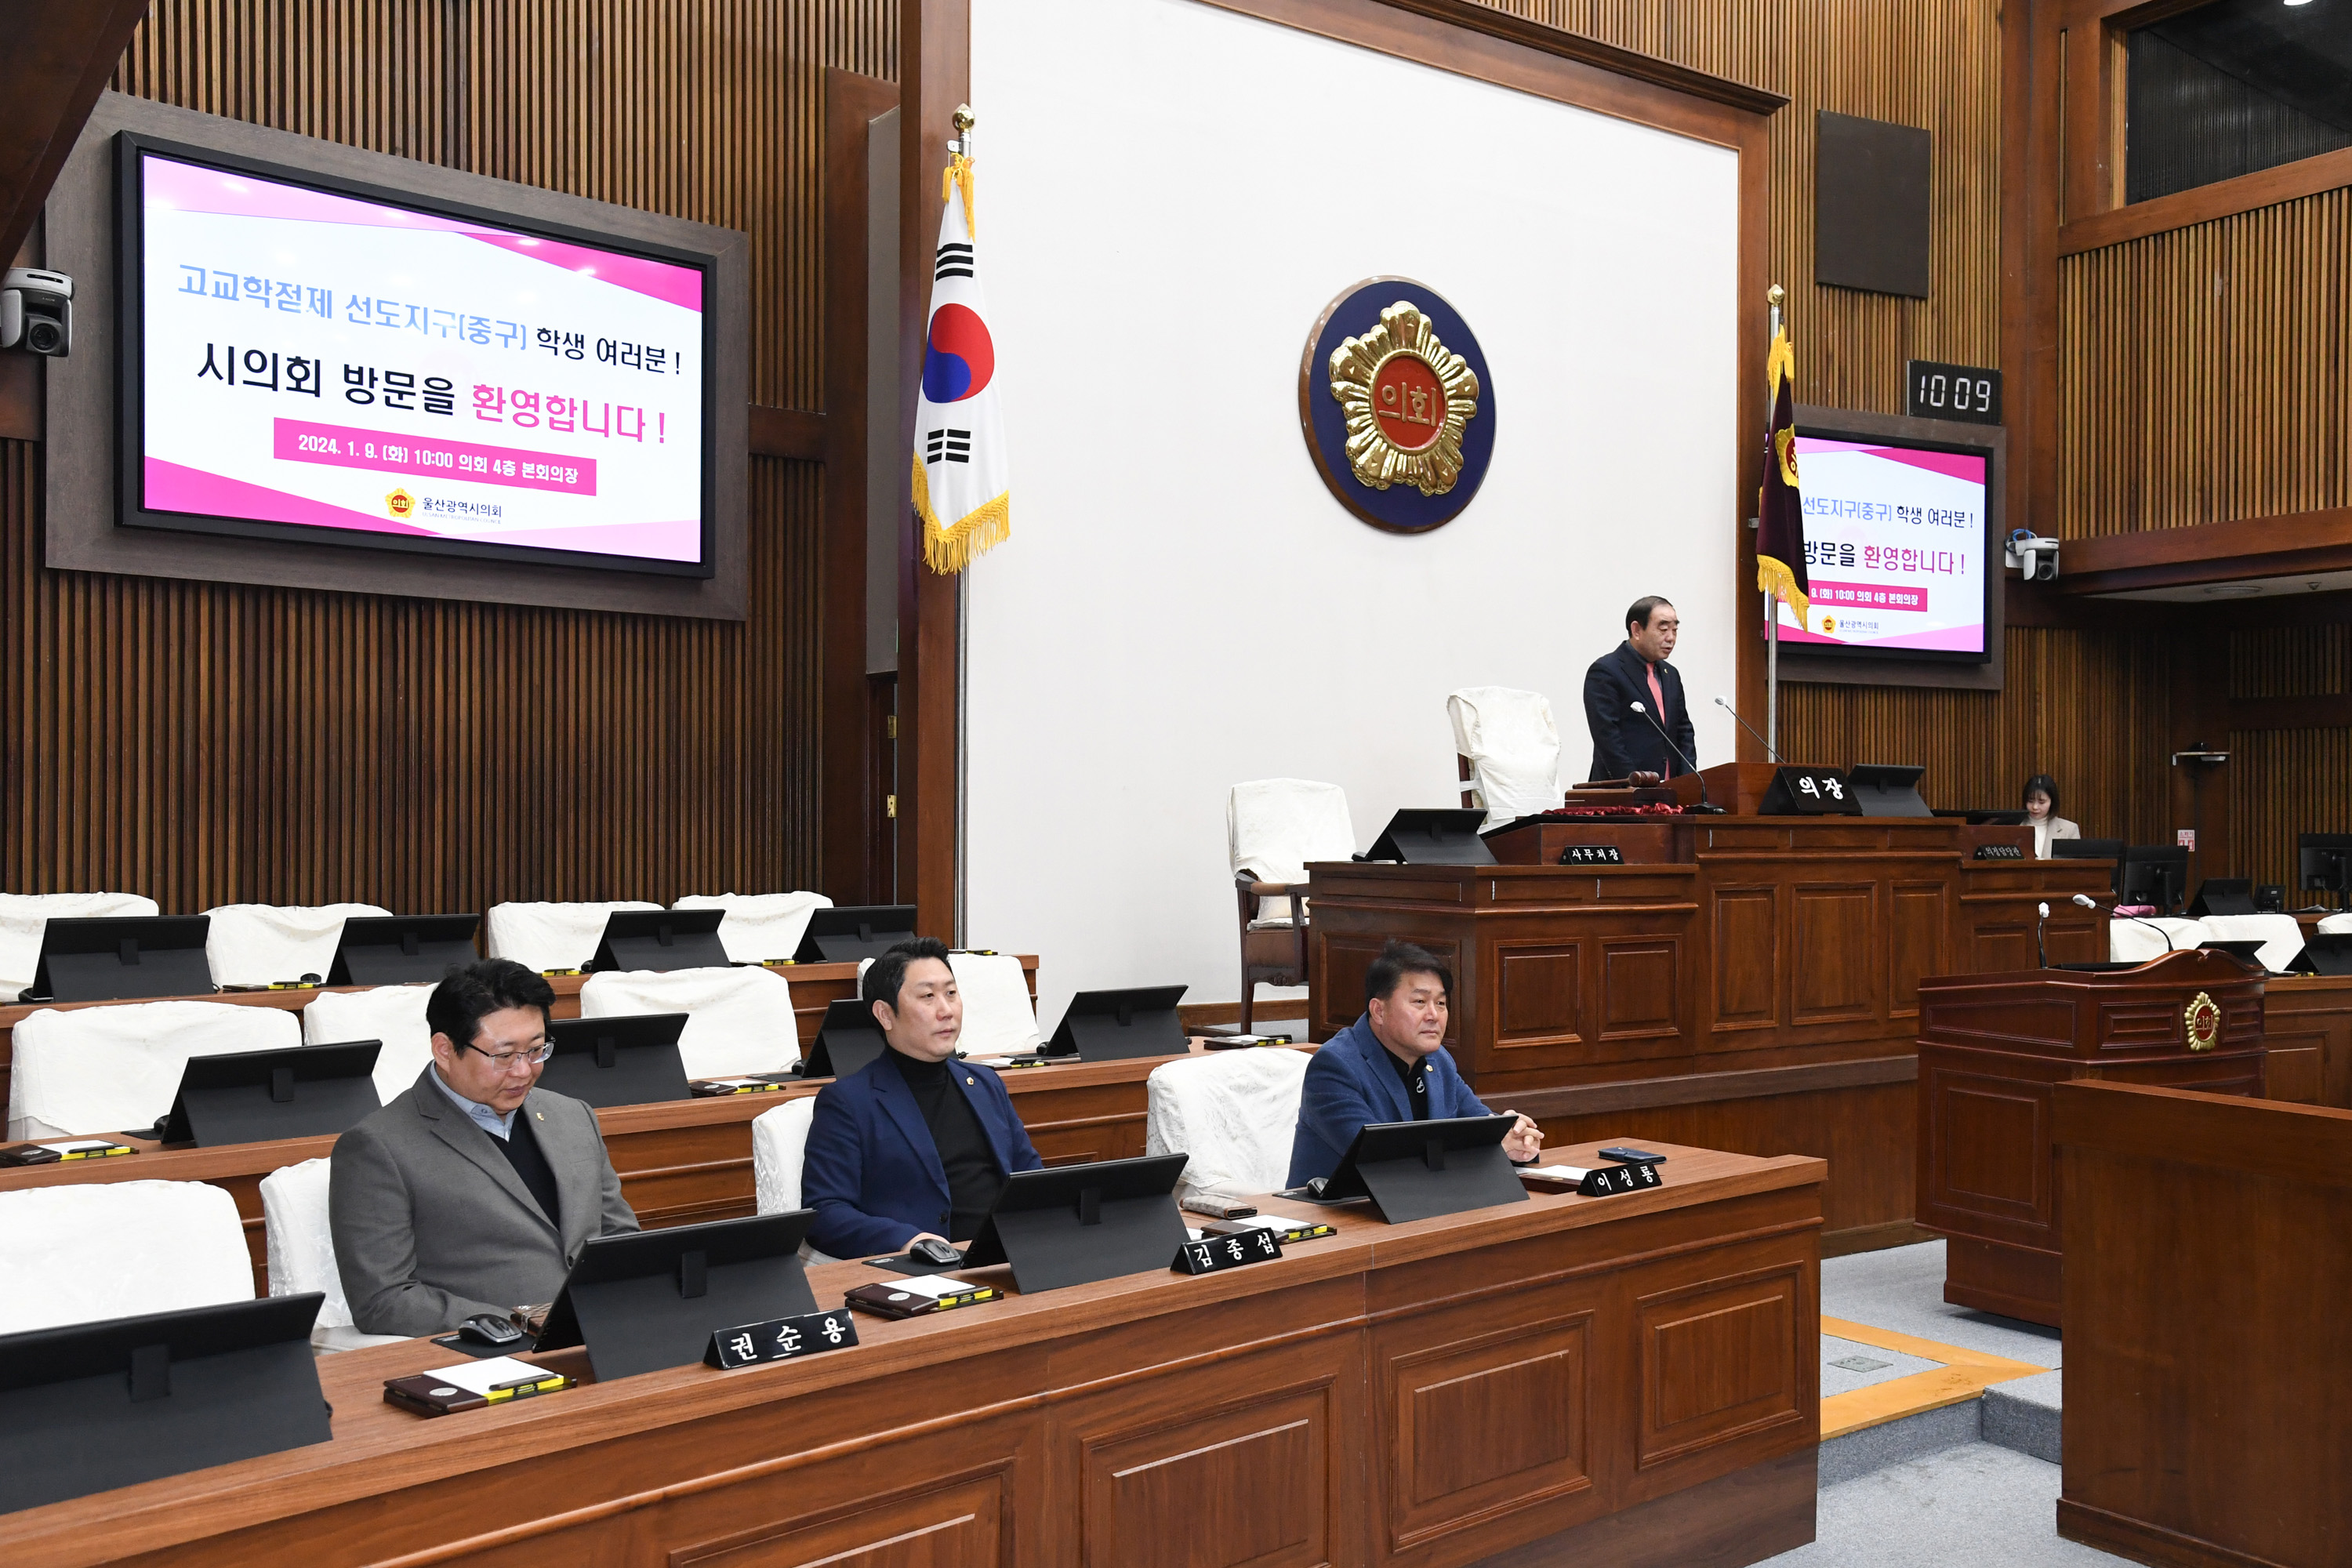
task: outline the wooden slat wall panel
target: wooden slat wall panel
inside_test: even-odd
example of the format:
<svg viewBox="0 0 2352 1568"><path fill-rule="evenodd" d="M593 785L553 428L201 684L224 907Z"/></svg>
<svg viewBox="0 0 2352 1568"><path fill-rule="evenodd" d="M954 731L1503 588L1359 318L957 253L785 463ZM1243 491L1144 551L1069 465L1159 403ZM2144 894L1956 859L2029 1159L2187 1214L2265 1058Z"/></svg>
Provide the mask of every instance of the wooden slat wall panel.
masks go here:
<svg viewBox="0 0 2352 1568"><path fill-rule="evenodd" d="M2340 189L2059 259L2059 520L2062 537L2087 537L2352 505L2352 190Z"/></svg>
<svg viewBox="0 0 2352 1568"><path fill-rule="evenodd" d="M169 911L244 900L303 903L357 898L404 910L478 910L503 899L646 897L807 886L815 856L820 471L812 465L754 458L750 489L750 616L740 625L55 573L39 566L39 447L0 442L0 601L6 617L0 689L0 887L14 892L117 888L150 893ZM819 181L824 68L895 75L895 0L160 0L122 59L117 89L217 114L747 231L753 254L752 396L764 404L812 408L820 401Z"/></svg>
<svg viewBox="0 0 2352 1568"><path fill-rule="evenodd" d="M2305 832L2352 833L2352 727L2333 729L2235 731L2229 737L2232 757L2229 771L2236 874L2288 888L2287 908L2296 908L2331 896L2301 893L2295 889L2295 836Z"/></svg>
<svg viewBox="0 0 2352 1568"><path fill-rule="evenodd" d="M2007 633L2008 687L2002 693L1807 685L1783 686L1785 753L1841 766L1860 761L1924 764L1923 795L1935 806L2014 808L2026 776L2050 772L2061 785L2062 815L2080 824L2085 836L2122 837L2137 843L2169 842L2168 673L2164 639L2153 635L2011 626Z"/></svg>
<svg viewBox="0 0 2352 1568"><path fill-rule="evenodd" d="M2231 634L2229 695L2232 698L2298 697L2352 692L2352 626L2336 625L2320 626L2286 626L2241 629Z"/></svg>

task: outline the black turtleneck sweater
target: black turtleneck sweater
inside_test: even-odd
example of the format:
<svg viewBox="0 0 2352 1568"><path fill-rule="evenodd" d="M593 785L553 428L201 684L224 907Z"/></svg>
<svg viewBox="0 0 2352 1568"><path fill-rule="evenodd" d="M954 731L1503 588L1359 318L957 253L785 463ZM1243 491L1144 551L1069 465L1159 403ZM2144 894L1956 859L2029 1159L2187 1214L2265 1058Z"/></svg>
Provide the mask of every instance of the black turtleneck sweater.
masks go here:
<svg viewBox="0 0 2352 1568"><path fill-rule="evenodd" d="M946 1224L946 1238L959 1243L976 1237L1003 1185L1004 1178L985 1131L961 1088L950 1080L950 1072L966 1070L954 1061L925 1062L892 1049L894 1062L910 1090L932 1138L947 1180L952 1211Z"/></svg>
<svg viewBox="0 0 2352 1568"><path fill-rule="evenodd" d="M1412 1119L1416 1121L1430 1120L1430 1108L1426 1058L1408 1061L1383 1047L1383 1052L1397 1073L1410 1100Z"/></svg>

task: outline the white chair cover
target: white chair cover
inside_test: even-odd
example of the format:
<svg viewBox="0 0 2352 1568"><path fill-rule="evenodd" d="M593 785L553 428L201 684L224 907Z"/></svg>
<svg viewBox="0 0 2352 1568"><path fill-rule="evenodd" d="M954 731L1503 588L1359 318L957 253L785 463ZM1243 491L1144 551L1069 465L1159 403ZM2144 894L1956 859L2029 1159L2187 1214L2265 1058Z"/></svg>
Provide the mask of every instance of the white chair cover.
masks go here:
<svg viewBox="0 0 2352 1568"><path fill-rule="evenodd" d="M0 1001L16 1002L20 993L33 984L46 921L52 918L154 917L161 911L152 899L123 893L94 892L85 893L34 895L0 894Z"/></svg>
<svg viewBox="0 0 2352 1568"><path fill-rule="evenodd" d="M1489 808L1485 826L1492 827L1522 816L1559 808L1565 796L1559 774L1560 738L1548 699L1541 694L1500 687L1479 687L1456 690L1446 701L1457 753L1472 760L1474 801Z"/></svg>
<svg viewBox="0 0 2352 1568"><path fill-rule="evenodd" d="M373 1078L379 1101L384 1103L413 1086L432 1059L430 1030L425 1013L433 987L422 984L374 987L362 990L320 992L302 1011L301 1034L304 1044L326 1044L373 1038L383 1042Z"/></svg>
<svg viewBox="0 0 2352 1568"><path fill-rule="evenodd" d="M26 1017L14 1028L9 1112L10 1138L96 1135L146 1127L169 1111L187 1058L196 1056L299 1046L300 1030L292 1012L273 1007L175 1000L61 1010L43 1007Z"/></svg>
<svg viewBox="0 0 2352 1568"><path fill-rule="evenodd" d="M1289 884L1307 880L1306 865L1311 861L1347 861L1358 849L1344 791L1335 784L1285 777L1237 783L1230 791L1228 804L1229 872L1236 876L1248 869L1257 880ZM1261 899L1258 923L1287 925L1291 918L1288 898Z"/></svg>
<svg viewBox="0 0 2352 1568"><path fill-rule="evenodd" d="M787 1212L803 1207L801 1190L805 1144L813 1117L814 1096L806 1096L789 1100L761 1114L752 1123L757 1213L763 1215ZM837 1261L803 1242L799 1251L805 1261L815 1263Z"/></svg>
<svg viewBox="0 0 2352 1568"><path fill-rule="evenodd" d="M1147 1154L1186 1152L1190 1157L1179 1183L1179 1196L1204 1194L1241 1197L1272 1193L1286 1181L1304 1077L1310 1059L1308 1053L1277 1046L1224 1051L1168 1062L1153 1069L1147 1081Z"/></svg>
<svg viewBox="0 0 2352 1568"><path fill-rule="evenodd" d="M2305 942L2302 928L2293 916L2281 913L2205 915L2200 921L2210 941L2261 941L2263 944L2255 956L2268 970L2282 971L2301 953Z"/></svg>
<svg viewBox="0 0 2352 1568"><path fill-rule="evenodd" d="M2146 963L2161 957L2169 951L2196 948L2208 933L2203 923L2197 920L2173 917L2119 917L2110 919L2110 962Z"/></svg>
<svg viewBox="0 0 2352 1568"><path fill-rule="evenodd" d="M491 907L487 915L486 954L491 958L507 958L540 972L580 969L593 958L612 911L619 910L658 910L659 904L642 901L605 902L507 902Z"/></svg>
<svg viewBox="0 0 2352 1568"><path fill-rule="evenodd" d="M678 910L720 908L726 911L718 931L730 959L736 963L759 963L791 960L797 951L814 910L833 907L833 900L824 895L804 891L759 895L697 895L681 898L671 907Z"/></svg>
<svg viewBox="0 0 2352 1568"><path fill-rule="evenodd" d="M763 968L697 968L665 972L645 971L604 972L589 976L581 992L582 1016L605 1016L685 1012L691 1015L680 1038L681 1058L690 1079L782 1070L799 1059L800 1049L790 985L781 974Z"/></svg>
<svg viewBox="0 0 2352 1568"><path fill-rule="evenodd" d="M142 1180L31 1188L0 1194L0 1334L251 1300L255 1283L241 1220L228 1191L204 1183Z"/></svg>
<svg viewBox="0 0 2352 1568"><path fill-rule="evenodd" d="M814 1096L792 1099L761 1114L751 1121L757 1213L766 1215L791 1211L803 1206L801 1185L806 1140L813 1119Z"/></svg>
<svg viewBox="0 0 2352 1568"><path fill-rule="evenodd" d="M329 1210L331 1160L321 1157L282 1167L263 1178L259 1184L265 1216L269 1295L277 1298L317 1290L325 1296L310 1336L314 1348L329 1352L397 1342L402 1336L368 1334L355 1328L340 1277L332 1243Z"/></svg>
<svg viewBox="0 0 2352 1568"><path fill-rule="evenodd" d="M296 980L314 973L323 980L329 973L346 918L387 915L392 911L363 903L340 903L319 907L284 907L252 904L221 906L209 910L206 955L215 986L260 986Z"/></svg>
<svg viewBox="0 0 2352 1568"><path fill-rule="evenodd" d="M959 1047L969 1055L985 1057L1008 1055L1034 1050L1041 1041L1036 1018L1020 960L1011 955L953 952L949 958L964 1009Z"/></svg>
<svg viewBox="0 0 2352 1568"><path fill-rule="evenodd" d="M2334 934L2352 932L2352 912L2341 912L2325 917L2316 923L2315 931L2320 933Z"/></svg>

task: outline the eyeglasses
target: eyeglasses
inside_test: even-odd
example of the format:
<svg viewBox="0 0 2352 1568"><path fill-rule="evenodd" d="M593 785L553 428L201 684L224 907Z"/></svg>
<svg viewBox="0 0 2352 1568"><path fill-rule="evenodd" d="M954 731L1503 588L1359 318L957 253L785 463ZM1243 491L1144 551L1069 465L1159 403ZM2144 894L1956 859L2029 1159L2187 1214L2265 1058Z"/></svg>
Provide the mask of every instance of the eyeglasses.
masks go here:
<svg viewBox="0 0 2352 1568"><path fill-rule="evenodd" d="M552 1044L545 1044L534 1050L501 1053L490 1053L468 1043L459 1047L481 1055L499 1072L510 1072L518 1064L539 1065L548 1061L553 1053Z"/></svg>

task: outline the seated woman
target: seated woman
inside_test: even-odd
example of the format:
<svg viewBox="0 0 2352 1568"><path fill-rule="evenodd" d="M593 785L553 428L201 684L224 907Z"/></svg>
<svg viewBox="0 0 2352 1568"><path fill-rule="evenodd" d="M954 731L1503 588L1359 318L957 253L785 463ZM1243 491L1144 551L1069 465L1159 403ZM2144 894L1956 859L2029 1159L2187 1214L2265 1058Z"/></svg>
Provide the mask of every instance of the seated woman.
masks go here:
<svg viewBox="0 0 2352 1568"><path fill-rule="evenodd" d="M2037 858L2053 858L2051 844L2053 839L2079 839L2082 836L2078 825L2057 816L2058 790L2053 778L2047 774L2035 774L2025 782L2021 794L2021 804L2035 835L2034 854Z"/></svg>

